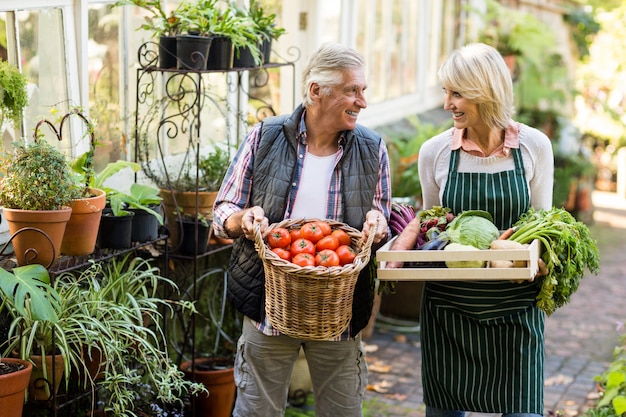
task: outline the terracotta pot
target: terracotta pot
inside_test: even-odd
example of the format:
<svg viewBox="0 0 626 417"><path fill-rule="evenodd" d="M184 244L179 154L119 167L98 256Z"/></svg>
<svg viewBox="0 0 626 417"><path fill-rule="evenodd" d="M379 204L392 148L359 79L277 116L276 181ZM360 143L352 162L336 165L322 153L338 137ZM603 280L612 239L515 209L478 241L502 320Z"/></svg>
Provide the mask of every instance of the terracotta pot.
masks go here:
<svg viewBox="0 0 626 417"><path fill-rule="evenodd" d="M184 372L187 379L197 382L202 382L209 391L209 395L201 394L192 398L192 406L195 411L195 416L226 417L230 417L234 404L236 389L234 381L234 369L232 366L232 359L227 359L231 365L225 369L202 370L202 368L217 360L226 360L226 358L201 358L195 360L196 367L195 372L192 372L190 361L183 362L179 368Z"/></svg>
<svg viewBox="0 0 626 417"><path fill-rule="evenodd" d="M58 391L64 372L64 363L62 355L46 355L45 362L47 378L44 378L42 357L38 355L31 355L31 359L34 364L33 370L28 387L29 400L42 401L51 399ZM54 359L54 369L53 366L53 357ZM54 387L51 391L51 389L54 383Z"/></svg>
<svg viewBox="0 0 626 417"><path fill-rule="evenodd" d="M73 200L71 204L72 213L67 225L63 239L61 249L61 254L72 256L79 256L88 255L94 252L100 224L100 220L102 212L106 204L106 194L103 190L97 189L89 189L89 192L95 197Z"/></svg>
<svg viewBox="0 0 626 417"><path fill-rule="evenodd" d="M60 210L50 210L42 211L11 209L4 207L3 212L5 217L8 222L11 235L15 235L12 241L16 256L18 265L35 264L41 264L47 267L51 266L61 252L61 246L66 226L72 212L70 207ZM38 230L26 229L24 228L33 228Z"/></svg>
<svg viewBox="0 0 626 417"><path fill-rule="evenodd" d="M160 194L165 212L165 217L169 232L169 244L173 247L178 247L180 244L178 225L179 217L176 215L177 209L182 211L183 213L195 216L196 210L196 192L171 191L166 189L161 189ZM197 193L198 203L198 213L203 215L209 219L212 219L213 207L217 195L217 191L206 192L200 191Z"/></svg>
<svg viewBox="0 0 626 417"><path fill-rule="evenodd" d="M0 375L0 408L3 417L21 417L25 400L25 392L28 386L33 367L30 362L14 358L3 358L1 362L12 363L20 363L25 365L24 369L7 374Z"/></svg>

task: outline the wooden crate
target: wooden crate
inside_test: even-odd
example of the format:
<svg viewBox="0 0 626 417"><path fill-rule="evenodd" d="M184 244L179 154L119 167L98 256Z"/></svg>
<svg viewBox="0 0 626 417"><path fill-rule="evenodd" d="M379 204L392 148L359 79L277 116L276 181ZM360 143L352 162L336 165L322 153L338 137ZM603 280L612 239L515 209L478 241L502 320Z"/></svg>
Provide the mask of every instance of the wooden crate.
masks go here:
<svg viewBox="0 0 626 417"><path fill-rule="evenodd" d="M378 276L379 280L404 281L453 280L533 280L538 270L538 259L540 255L541 243L535 239L527 248L516 250L496 250L462 251L438 250L425 251L415 250L390 250L396 238L394 237L376 252L376 258L378 262ZM420 263L444 262L449 260L460 261L472 261L476 260L489 261L499 260L526 261L526 267L506 268L492 268L487 261L485 268L458 268L436 267L418 267ZM410 262L409 267L397 268L386 268L387 263L392 261Z"/></svg>

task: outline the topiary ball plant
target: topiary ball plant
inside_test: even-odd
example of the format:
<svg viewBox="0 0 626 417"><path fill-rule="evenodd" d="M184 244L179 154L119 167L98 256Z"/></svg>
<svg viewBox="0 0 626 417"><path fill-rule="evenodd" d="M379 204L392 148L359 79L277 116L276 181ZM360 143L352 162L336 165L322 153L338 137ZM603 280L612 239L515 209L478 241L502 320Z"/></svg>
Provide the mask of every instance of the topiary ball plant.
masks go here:
<svg viewBox="0 0 626 417"><path fill-rule="evenodd" d="M24 141L15 143L13 153L8 159L8 166L6 166L6 175L0 184L0 205L7 208L27 210L57 210L68 206L71 200L78 197L80 192L72 178L69 166L63 154L43 139L28 143Z"/></svg>

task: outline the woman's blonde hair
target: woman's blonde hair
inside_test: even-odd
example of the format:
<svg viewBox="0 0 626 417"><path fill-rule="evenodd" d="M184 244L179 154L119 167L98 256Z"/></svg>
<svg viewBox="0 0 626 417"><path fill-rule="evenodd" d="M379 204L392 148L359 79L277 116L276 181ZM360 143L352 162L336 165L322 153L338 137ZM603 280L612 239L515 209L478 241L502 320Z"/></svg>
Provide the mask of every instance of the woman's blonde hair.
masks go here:
<svg viewBox="0 0 626 417"><path fill-rule="evenodd" d="M365 67L365 62L362 56L354 49L342 44L336 43L325 43L311 56L302 75L302 94L304 105L308 106L313 104L309 92L310 85L314 83L319 84L321 95L327 95L331 93L332 88L343 82L343 72L347 70L358 69Z"/></svg>
<svg viewBox="0 0 626 417"><path fill-rule="evenodd" d="M510 72L501 55L494 47L481 43L472 43L452 52L439 69L438 74L443 85L447 90L456 92L477 104L481 115L487 125L506 128L515 111L514 106L514 100L513 85Z"/></svg>

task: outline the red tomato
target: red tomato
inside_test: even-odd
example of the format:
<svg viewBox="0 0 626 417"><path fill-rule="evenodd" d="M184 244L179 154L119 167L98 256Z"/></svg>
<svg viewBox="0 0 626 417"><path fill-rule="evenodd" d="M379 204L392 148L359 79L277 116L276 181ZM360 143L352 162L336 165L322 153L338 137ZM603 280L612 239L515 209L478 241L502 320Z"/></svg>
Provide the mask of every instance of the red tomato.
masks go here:
<svg viewBox="0 0 626 417"><path fill-rule="evenodd" d="M335 250L340 246L339 243L338 239L334 236L330 235L326 235L328 236L325 236L316 243L316 251L320 251L324 249L328 249Z"/></svg>
<svg viewBox="0 0 626 417"><path fill-rule="evenodd" d="M302 237L300 232L300 228L295 228L297 229L293 229L290 231L291 239L292 242Z"/></svg>
<svg viewBox="0 0 626 417"><path fill-rule="evenodd" d="M301 237L310 241L315 244L319 240L324 236L322 229L318 226L316 222L310 222L304 224L301 228Z"/></svg>
<svg viewBox="0 0 626 417"><path fill-rule="evenodd" d="M303 267L306 266L315 266L315 256L309 253L299 253L292 258L291 262L295 264Z"/></svg>
<svg viewBox="0 0 626 417"><path fill-rule="evenodd" d="M290 249L292 256L294 256L300 253L308 253L315 256L315 245L310 241L306 239L301 238L297 239L291 244Z"/></svg>
<svg viewBox="0 0 626 417"><path fill-rule="evenodd" d="M337 255L339 256L340 264L341 266L348 264L353 263L354 260L357 254L355 250L351 246L347 245L340 245L336 250Z"/></svg>
<svg viewBox="0 0 626 417"><path fill-rule="evenodd" d="M350 237L348 233L341 229L334 229L331 234L337 238L339 242L340 245L350 245L351 241Z"/></svg>
<svg viewBox="0 0 626 417"><path fill-rule="evenodd" d="M278 227L272 230L267 236L267 240L270 248L285 248L289 246L291 242L291 236L289 231L285 228Z"/></svg>
<svg viewBox="0 0 626 417"><path fill-rule="evenodd" d="M270 249L275 253L282 259L289 261L291 260L291 252L288 250L284 248L277 247L275 248Z"/></svg>
<svg viewBox="0 0 626 417"><path fill-rule="evenodd" d="M335 251L329 249L325 249L317 253L315 257L315 264L319 266L331 267L332 266L339 266L340 262L339 257Z"/></svg>
<svg viewBox="0 0 626 417"><path fill-rule="evenodd" d="M322 231L324 236L330 235L332 231L330 224L324 221L318 221L317 224Z"/></svg>

